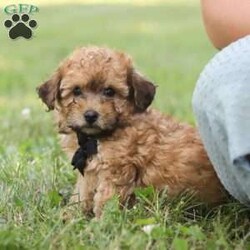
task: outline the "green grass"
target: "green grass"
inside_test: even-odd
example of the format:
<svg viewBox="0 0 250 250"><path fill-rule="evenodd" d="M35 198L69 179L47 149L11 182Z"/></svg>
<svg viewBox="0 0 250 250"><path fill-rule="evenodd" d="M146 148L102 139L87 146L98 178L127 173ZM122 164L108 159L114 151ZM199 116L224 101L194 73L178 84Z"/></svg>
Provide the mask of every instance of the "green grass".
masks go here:
<svg viewBox="0 0 250 250"><path fill-rule="evenodd" d="M235 202L212 209L204 208L191 203L187 197L180 197L171 202L163 195L159 196L150 189L137 191L138 203L133 209L120 211L116 199L109 202L105 209L104 217L99 221L83 217L78 209L72 210L75 218L63 224L62 213L71 207L63 206L58 192L67 192L71 190L75 180L75 175L69 162L61 151L53 125L51 113L46 113L45 108L36 96L35 87L45 80L56 67L58 63L76 47L90 44L103 45L123 50L132 55L138 68L159 86L153 106L182 120L194 124L194 119L191 107L192 92L200 71L215 52L209 43L202 26L199 7L194 1L190 3L170 1L164 4L145 6L124 4L100 5L73 5L41 6L38 14L34 16L39 25L32 40L28 41L22 39L15 41L8 39L6 31L2 25L0 40L0 170L0 249L153 249L250 249L249 230L249 210ZM155 224L154 229L148 234L142 230L146 224ZM26 108L30 108L30 115L26 116L21 113ZM0 18L1 22L7 17L3 14Z"/></svg>

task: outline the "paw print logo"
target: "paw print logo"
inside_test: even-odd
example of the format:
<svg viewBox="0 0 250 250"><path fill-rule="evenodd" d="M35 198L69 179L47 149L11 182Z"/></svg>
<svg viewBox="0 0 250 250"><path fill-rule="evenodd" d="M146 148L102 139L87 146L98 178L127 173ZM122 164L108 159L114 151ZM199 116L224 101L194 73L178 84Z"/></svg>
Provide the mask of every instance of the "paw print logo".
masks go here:
<svg viewBox="0 0 250 250"><path fill-rule="evenodd" d="M34 20L30 20L30 18L27 14L23 14L21 17L19 14L15 14L9 19L5 20L4 25L8 30L9 28L9 36L11 39L15 39L19 37L22 37L26 39L30 39L32 37L33 31L34 28L37 27L37 22Z"/></svg>

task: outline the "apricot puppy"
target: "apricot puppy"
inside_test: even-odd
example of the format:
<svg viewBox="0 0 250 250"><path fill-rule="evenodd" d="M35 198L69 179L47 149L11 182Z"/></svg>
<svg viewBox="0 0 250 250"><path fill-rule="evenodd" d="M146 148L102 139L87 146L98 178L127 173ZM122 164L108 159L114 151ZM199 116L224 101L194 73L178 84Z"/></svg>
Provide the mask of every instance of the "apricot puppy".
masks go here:
<svg viewBox="0 0 250 250"><path fill-rule="evenodd" d="M205 202L212 203L220 202L224 197L224 191L205 152L199 136L196 130L188 125L178 123L171 118L152 109L148 109L155 95L155 86L148 80L134 69L131 59L125 54L105 48L91 47L76 49L71 56L62 62L51 78L38 88L38 93L43 102L48 106L49 110L54 110L55 118L61 138L61 144L63 149L73 161L73 165L80 170L76 187L77 196L72 196L72 201L80 201L85 212L93 211L98 218L101 214L103 206L114 194L118 194L122 204L126 202L136 187L145 187L151 185L158 190L167 188L169 196L174 196L188 190L192 192L200 199Z"/></svg>

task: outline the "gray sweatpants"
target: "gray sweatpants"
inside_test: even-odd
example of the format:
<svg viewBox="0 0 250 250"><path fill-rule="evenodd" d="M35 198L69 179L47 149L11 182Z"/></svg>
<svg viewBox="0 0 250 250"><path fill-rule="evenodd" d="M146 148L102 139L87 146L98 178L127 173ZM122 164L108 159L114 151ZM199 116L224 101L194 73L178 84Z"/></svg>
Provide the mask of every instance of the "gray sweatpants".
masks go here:
<svg viewBox="0 0 250 250"><path fill-rule="evenodd" d="M196 87L193 94L193 108L197 121L198 128L209 157L222 183L229 193L241 202L250 206L250 35L233 43L215 55L213 59L209 62L199 77Z"/></svg>

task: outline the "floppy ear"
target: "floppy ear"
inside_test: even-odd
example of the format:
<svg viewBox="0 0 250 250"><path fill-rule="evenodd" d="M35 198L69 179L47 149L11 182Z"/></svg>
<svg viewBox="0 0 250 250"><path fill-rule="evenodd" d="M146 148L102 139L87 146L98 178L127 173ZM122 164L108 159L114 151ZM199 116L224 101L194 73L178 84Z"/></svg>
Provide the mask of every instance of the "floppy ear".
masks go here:
<svg viewBox="0 0 250 250"><path fill-rule="evenodd" d="M58 70L52 75L52 77L51 78L37 88L37 92L39 96L42 100L47 106L49 110L53 110L54 108L55 101L58 91L61 78L61 76Z"/></svg>
<svg viewBox="0 0 250 250"><path fill-rule="evenodd" d="M131 93L134 103L136 112L142 112L146 110L147 108L152 102L154 98L155 94L156 86L139 73L134 70L133 69L130 73L129 80L129 85L130 85L132 89Z"/></svg>

